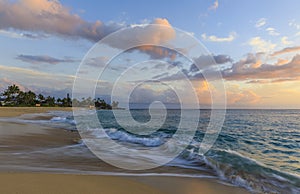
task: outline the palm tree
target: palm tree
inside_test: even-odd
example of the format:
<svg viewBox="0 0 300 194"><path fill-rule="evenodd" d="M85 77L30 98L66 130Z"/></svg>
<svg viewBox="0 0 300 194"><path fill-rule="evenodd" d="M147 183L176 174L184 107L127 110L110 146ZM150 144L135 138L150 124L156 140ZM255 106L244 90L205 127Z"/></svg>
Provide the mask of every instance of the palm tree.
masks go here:
<svg viewBox="0 0 300 194"><path fill-rule="evenodd" d="M17 104L20 105L25 105L25 93L22 91L21 90L16 98Z"/></svg>
<svg viewBox="0 0 300 194"><path fill-rule="evenodd" d="M41 94L39 94L38 97L40 103L43 103L41 102L45 100L45 97Z"/></svg>
<svg viewBox="0 0 300 194"><path fill-rule="evenodd" d="M8 103L13 104L15 103L11 101L14 100L15 100L20 91L19 87L14 84L12 86L8 86L8 89L4 91L3 96L7 97L6 98L5 103Z"/></svg>
<svg viewBox="0 0 300 194"><path fill-rule="evenodd" d="M67 106L70 107L72 106L72 101L70 97L69 93L67 93L67 100L66 98L67 102Z"/></svg>
<svg viewBox="0 0 300 194"><path fill-rule="evenodd" d="M112 109L112 106L111 105L106 103L105 100L98 98L95 102L95 107L99 109Z"/></svg>
<svg viewBox="0 0 300 194"><path fill-rule="evenodd" d="M58 105L62 105L63 101L61 98L57 98L56 102L57 102Z"/></svg>
<svg viewBox="0 0 300 194"><path fill-rule="evenodd" d="M34 92L30 91L26 92L25 91L24 102L25 100L25 105L30 106L31 106L35 105L36 101L36 94Z"/></svg>
<svg viewBox="0 0 300 194"><path fill-rule="evenodd" d="M55 97L48 96L46 99L46 104L47 102L48 106L55 106Z"/></svg>

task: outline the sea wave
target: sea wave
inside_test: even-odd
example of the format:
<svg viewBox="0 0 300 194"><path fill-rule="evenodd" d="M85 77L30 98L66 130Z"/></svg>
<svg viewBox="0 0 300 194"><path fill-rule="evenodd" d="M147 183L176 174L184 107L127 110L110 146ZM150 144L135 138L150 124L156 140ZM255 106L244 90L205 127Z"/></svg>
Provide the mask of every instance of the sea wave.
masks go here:
<svg viewBox="0 0 300 194"><path fill-rule="evenodd" d="M106 133L112 140L116 140L129 143L138 144L149 147L154 147L162 145L164 141L163 142L163 138L158 137L154 137L138 136L130 133L123 130L118 130L114 128L107 128L109 129L104 129ZM97 129L88 129L95 138L100 138L102 137L102 133L99 133L99 130L103 130L101 129L95 128Z"/></svg>
<svg viewBox="0 0 300 194"><path fill-rule="evenodd" d="M266 165L259 161L244 155L234 150L218 149L217 148L211 149L205 156L197 154L197 147L194 145L189 147L178 157L165 166L171 166L183 169L183 174L185 169L199 170L199 174L209 171L216 175L220 180L241 187L243 187L254 193L300 193L300 177L294 174L284 172ZM114 128L104 129L106 133L111 139L122 142L141 145L147 147L160 146L164 143L167 136L162 134L162 131L158 137L143 137L132 134L124 130ZM101 138L97 132L100 129L89 129L91 133L96 138ZM142 157L153 158L158 156L144 156ZM131 158L129 154L127 158Z"/></svg>
<svg viewBox="0 0 300 194"><path fill-rule="evenodd" d="M280 171L280 170L269 167L258 161L252 158L247 157L243 155L238 152L231 150L225 150L219 149L217 150L212 150L205 156L203 158L206 164L212 168L218 175L221 180L229 181L231 183L235 185L243 187L255 193L300 193L300 177L294 174L289 173Z"/></svg>
<svg viewBox="0 0 300 194"><path fill-rule="evenodd" d="M76 122L73 117L69 116L65 117L54 116L50 121L55 122L64 122L74 125L76 125Z"/></svg>
<svg viewBox="0 0 300 194"><path fill-rule="evenodd" d="M165 165L179 169L180 173L174 173L174 176L190 176L188 172L193 171L193 175L201 177L207 171L224 182L245 188L254 193L300 193L300 178L297 174L300 170L296 171L299 154L298 150L300 143L299 126L293 126L300 113L290 115L291 118L281 118L281 112L274 112L272 118L263 120L255 117L260 115L249 111L230 111L223 130L216 142L215 146L204 155L199 155L197 151L200 143L204 134L203 129L199 129L196 133L194 139L188 147L177 158ZM110 119L109 111L103 113L102 118L107 126L104 130L107 136L119 143L136 146L143 146L143 148L161 146L172 137L173 131L173 120L169 121L169 125L164 126L166 130L161 130L146 136L133 134L116 125L112 119ZM64 128L75 128L76 124L72 116L72 112L52 112L53 117L48 120L42 120L36 121L28 120L23 122L36 122L42 124L47 124ZM84 153L86 153L86 147L82 142L78 147L62 152L71 155L74 150L74 156L78 156L78 151L85 147ZM102 138L98 128L85 129L94 138ZM150 159L164 157L163 155L149 156L141 156L145 159ZM128 153L124 159L130 160L133 153ZM107 150L107 154L111 154L113 158L116 153L111 150ZM268 124L277 121L282 123L274 125ZM264 116L272 113L269 112L262 112ZM287 123L285 119L290 119L292 124ZM87 157L83 153L80 157ZM281 168L281 161L285 166ZM186 146L186 141L181 143ZM173 146L180 145L180 141L178 144ZM182 142L186 138L182 138ZM89 113L94 115L94 112ZM140 112L135 113L140 115ZM268 141L265 140L268 136Z"/></svg>
<svg viewBox="0 0 300 194"><path fill-rule="evenodd" d="M6 117L0 118L0 121L7 122L23 123L32 124L38 124L43 126L47 126L56 128L60 128L73 131L74 130L76 130L76 121L75 121L71 111L51 111L44 113L40 113L26 114L16 117Z"/></svg>

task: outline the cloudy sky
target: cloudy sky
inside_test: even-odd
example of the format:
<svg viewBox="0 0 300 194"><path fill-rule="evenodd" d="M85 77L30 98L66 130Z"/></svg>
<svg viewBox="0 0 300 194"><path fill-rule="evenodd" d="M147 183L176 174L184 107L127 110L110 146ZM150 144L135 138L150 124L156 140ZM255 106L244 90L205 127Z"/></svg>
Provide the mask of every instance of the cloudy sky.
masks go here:
<svg viewBox="0 0 300 194"><path fill-rule="evenodd" d="M162 81L184 92L186 85L182 77L190 79L202 104L209 104L211 99L210 95L211 91L219 92L214 83L222 80L216 78L211 82L204 79L202 73L219 71L226 90L228 108L300 108L300 16L299 12L300 2L295 0L277 2L269 1L259 1L215 0L199 1L193 0L185 3L173 1L141 1L129 0L125 2L120 0L82 1L60 0L0 0L0 91L13 83L18 85L25 90L30 90L47 95L63 96L67 92L71 92L78 67L92 46L112 33L124 28L131 28L137 31L144 24L156 24L168 26L168 30L153 29L143 35L143 40L147 40L149 44L175 43L178 36L176 28L186 31L188 35L197 39L207 50L210 56L204 53L193 54L192 60L200 63L203 68L198 68L190 61L178 53L161 47L145 46L129 50L111 61L111 65L98 83L99 92L103 95L111 95L112 77L118 78L125 70L130 75L138 75L129 80L124 78L122 87L117 95L126 94L126 82L134 83L142 78ZM151 83L137 86L131 100L137 102L144 100L149 101L153 99L175 103L179 101L170 87L162 86L158 87ZM89 72L94 72L101 62L109 60L110 53L103 52L101 55L88 57L86 69L80 69L81 74L89 75ZM186 45L179 47L184 43L177 42L175 46L184 54L191 52L193 48ZM118 40L105 45L112 50L122 50L124 45L118 45ZM128 68L140 61L149 61L134 67L134 71ZM126 41L136 41L131 39Z"/></svg>

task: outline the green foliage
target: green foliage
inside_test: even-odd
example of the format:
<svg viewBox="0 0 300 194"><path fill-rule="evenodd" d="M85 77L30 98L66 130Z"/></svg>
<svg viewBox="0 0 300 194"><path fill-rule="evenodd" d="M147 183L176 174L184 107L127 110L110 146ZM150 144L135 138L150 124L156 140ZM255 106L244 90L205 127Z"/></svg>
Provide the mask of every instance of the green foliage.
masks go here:
<svg viewBox="0 0 300 194"><path fill-rule="evenodd" d="M12 106L16 105L16 99L18 95L20 92L20 91L19 87L14 84L15 85L9 86L8 86L7 90L4 91L3 96L7 97L6 98L4 102L4 103L9 105Z"/></svg>
<svg viewBox="0 0 300 194"><path fill-rule="evenodd" d="M65 107L71 107L72 105L75 107L91 107L95 106L98 109L117 109L118 107L119 102L113 101L112 105L111 105L107 103L102 99L98 98L99 99L93 99L90 97L86 98L82 98L81 101L77 99L73 99L73 101L70 97L68 93L64 99L59 98L55 99L55 97L50 97L52 96L45 97L41 94L36 95L34 92L30 91L27 92L21 91L19 87L15 85L11 85L13 86L8 86L8 87L3 93L4 98L5 96L4 104L0 103L0 106L35 106L39 103L39 106L45 106L52 107L56 106Z"/></svg>
<svg viewBox="0 0 300 194"><path fill-rule="evenodd" d="M35 105L37 102L36 98L36 94L34 92L30 91L26 92L20 91L16 97L11 103L12 104L20 106L35 106Z"/></svg>
<svg viewBox="0 0 300 194"><path fill-rule="evenodd" d="M112 109L112 106L111 105L106 103L105 101L100 99L99 97L96 101L96 99L94 100L95 102L94 103L96 108L101 109Z"/></svg>

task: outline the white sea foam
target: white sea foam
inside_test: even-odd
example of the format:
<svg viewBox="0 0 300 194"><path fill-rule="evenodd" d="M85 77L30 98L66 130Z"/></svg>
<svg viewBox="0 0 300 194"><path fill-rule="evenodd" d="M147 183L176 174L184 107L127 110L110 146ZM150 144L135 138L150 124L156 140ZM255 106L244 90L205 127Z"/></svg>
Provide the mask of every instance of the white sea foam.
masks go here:
<svg viewBox="0 0 300 194"><path fill-rule="evenodd" d="M159 146L163 144L163 142L162 138L158 137L149 137L137 136L133 134L131 134L125 131L121 131L114 128L110 128L108 129L104 129L107 134L111 139L115 140L119 140L119 141L131 143L145 145L143 146L152 147ZM95 138L101 138L103 137L102 133L101 133L98 131L103 129L99 129L95 128L97 129L88 129Z"/></svg>

